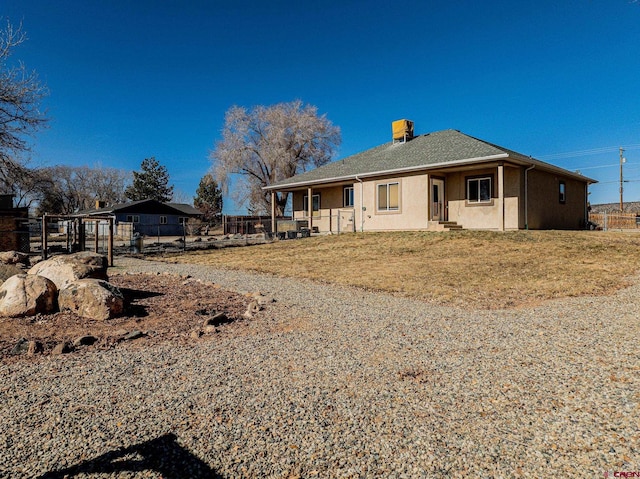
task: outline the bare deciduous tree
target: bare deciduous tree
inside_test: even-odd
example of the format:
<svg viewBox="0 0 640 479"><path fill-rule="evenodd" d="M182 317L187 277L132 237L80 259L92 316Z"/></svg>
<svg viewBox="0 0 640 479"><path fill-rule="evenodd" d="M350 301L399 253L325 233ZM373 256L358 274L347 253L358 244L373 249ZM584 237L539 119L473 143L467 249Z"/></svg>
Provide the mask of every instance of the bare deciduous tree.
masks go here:
<svg viewBox="0 0 640 479"><path fill-rule="evenodd" d="M169 201L173 203L186 204L191 205L193 201L193 197L192 197L184 191L180 189L174 188L171 199Z"/></svg>
<svg viewBox="0 0 640 479"><path fill-rule="evenodd" d="M125 201L125 184L128 178L128 174L122 170L107 168L90 168L86 166L78 167L60 165L44 169L49 182L43 190L38 210L42 213L71 214L81 210L95 208L95 200L100 200L109 205Z"/></svg>
<svg viewBox="0 0 640 479"><path fill-rule="evenodd" d="M269 213L271 206L271 194L263 192L262 188L305 171L311 167L317 167L329 162L340 142L340 129L332 124L325 115L319 116L315 106L307 105L298 100L293 102L277 104L269 107L257 106L248 112L245 108L234 106L226 112L222 139L216 143L214 150L210 154L215 178L227 191L229 175L240 175L235 185L234 199L241 204L247 204L251 213ZM289 193L277 193L276 198L276 214L283 215Z"/></svg>
<svg viewBox="0 0 640 479"><path fill-rule="evenodd" d="M0 194L14 194L17 207L30 207L42 197L42 192L46 191L51 185L51 181L47 174L42 170L38 169L31 169L17 162L10 168L6 168L2 164L2 178L0 181Z"/></svg>
<svg viewBox="0 0 640 479"><path fill-rule="evenodd" d="M89 169L88 182L85 196L89 199L89 203L93 203L97 200L103 201L108 205L113 205L119 203L123 203L127 201L125 194L126 188L131 180L131 173L121 169L104 167L98 165ZM89 204L88 207L93 206Z"/></svg>
<svg viewBox="0 0 640 479"><path fill-rule="evenodd" d="M33 133L45 125L47 120L44 115L39 109L40 101L48 93L46 87L39 82L36 72L27 71L25 66L19 62L13 65L8 62L13 49L25 41L26 37L21 24L16 29L8 21L6 28L0 31L0 182L11 187L10 177L15 175L17 170L23 167L21 155L30 148L24 136Z"/></svg>

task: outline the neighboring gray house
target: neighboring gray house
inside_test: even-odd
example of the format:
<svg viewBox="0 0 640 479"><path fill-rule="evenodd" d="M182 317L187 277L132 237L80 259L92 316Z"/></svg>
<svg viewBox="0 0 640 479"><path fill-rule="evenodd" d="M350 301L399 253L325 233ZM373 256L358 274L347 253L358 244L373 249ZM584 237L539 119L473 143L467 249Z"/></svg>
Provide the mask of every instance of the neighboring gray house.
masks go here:
<svg viewBox="0 0 640 479"><path fill-rule="evenodd" d="M183 224L186 225L201 218L203 213L199 210L187 204L175 203L164 203L150 199L121 204L117 204L110 207L99 207L81 212L81 214L92 216L107 215L115 217L116 229L119 223L128 223L132 225L134 233L152 236L177 236L182 235L184 231ZM99 201L95 206L100 206Z"/></svg>

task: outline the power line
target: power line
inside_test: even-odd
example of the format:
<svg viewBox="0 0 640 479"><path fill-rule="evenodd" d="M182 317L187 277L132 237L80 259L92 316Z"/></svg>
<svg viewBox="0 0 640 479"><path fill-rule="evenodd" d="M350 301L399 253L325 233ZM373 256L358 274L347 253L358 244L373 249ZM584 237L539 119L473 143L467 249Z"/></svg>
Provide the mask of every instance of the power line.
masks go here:
<svg viewBox="0 0 640 479"><path fill-rule="evenodd" d="M600 182L594 184L590 184L590 188L596 187L601 185L612 184L619 184L619 180L611 180L609 181L598 181ZM640 182L640 179L634 179L632 180L625 180L622 182L627 183L633 183Z"/></svg>
<svg viewBox="0 0 640 479"><path fill-rule="evenodd" d="M611 164L607 165L603 165L586 167L581 167L575 168L578 170L583 171L581 170L596 169L610 167L618 166L618 164Z"/></svg>
<svg viewBox="0 0 640 479"><path fill-rule="evenodd" d="M561 153L552 154L539 156L538 158L542 160L549 160L570 158L610 152L618 151L620 147L616 146L614 147L602 147L584 150L579 150ZM626 150L640 149L640 144L633 144L622 147Z"/></svg>

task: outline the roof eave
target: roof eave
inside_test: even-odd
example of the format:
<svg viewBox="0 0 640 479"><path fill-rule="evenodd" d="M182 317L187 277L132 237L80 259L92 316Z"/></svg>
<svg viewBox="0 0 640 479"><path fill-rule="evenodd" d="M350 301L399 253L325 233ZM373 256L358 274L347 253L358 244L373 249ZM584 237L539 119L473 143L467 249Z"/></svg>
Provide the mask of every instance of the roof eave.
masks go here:
<svg viewBox="0 0 640 479"><path fill-rule="evenodd" d="M557 166L538 160L530 158L523 162L533 165L539 166L547 170L551 170L560 174L584 181L590 184L598 183L598 181L594 179L590 178L578 173L575 173Z"/></svg>
<svg viewBox="0 0 640 479"><path fill-rule="evenodd" d="M444 167L452 167L475 163L485 162L508 158L520 162L524 164L533 165L562 174L564 176L572 177L590 184L598 183L597 180L582 175L530 157L515 158L507 153L501 153L499 154L453 161L419 165L410 167L376 171L359 174L355 174L312 180L298 182L281 185L268 186L261 188L266 191L289 190L306 186L360 179L399 173L407 173L437 169Z"/></svg>
<svg viewBox="0 0 640 479"><path fill-rule="evenodd" d="M457 166L473 163L483 162L506 158L510 155L506 153L499 154L453 161L430 164L424 164L415 166L385 170L381 170L358 174L354 174L337 177L333 177L315 180L304 181L282 185L266 186L261 189L268 191L273 190L283 190L305 186L309 186L326 183L331 183L361 178L368 178L378 176L382 176L399 173L409 173L417 171L436 169L444 167Z"/></svg>

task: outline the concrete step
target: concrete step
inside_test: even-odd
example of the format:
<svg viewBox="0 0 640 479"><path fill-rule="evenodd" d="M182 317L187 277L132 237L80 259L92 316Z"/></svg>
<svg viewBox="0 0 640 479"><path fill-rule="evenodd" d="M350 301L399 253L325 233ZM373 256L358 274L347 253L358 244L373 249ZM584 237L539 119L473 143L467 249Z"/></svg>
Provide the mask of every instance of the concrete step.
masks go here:
<svg viewBox="0 0 640 479"><path fill-rule="evenodd" d="M438 224L441 225L444 230L461 230L463 229L462 225L457 224L457 222L451 221L439 221Z"/></svg>

